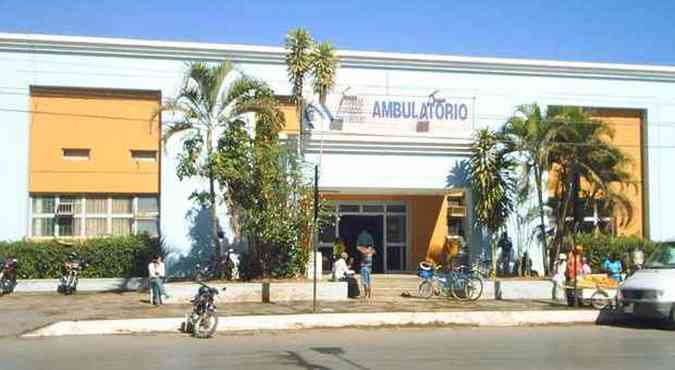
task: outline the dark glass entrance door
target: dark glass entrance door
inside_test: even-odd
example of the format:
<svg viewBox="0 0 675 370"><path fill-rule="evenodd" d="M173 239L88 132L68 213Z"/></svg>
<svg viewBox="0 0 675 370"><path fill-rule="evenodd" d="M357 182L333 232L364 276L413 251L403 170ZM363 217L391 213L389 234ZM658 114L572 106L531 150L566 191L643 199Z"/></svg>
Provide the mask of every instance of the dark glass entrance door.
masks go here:
<svg viewBox="0 0 675 370"><path fill-rule="evenodd" d="M361 255L356 248L356 244L358 236L363 230L367 230L373 238L375 244L376 254L373 259L373 273L384 273L384 253L383 242L384 216L380 215L373 216L359 215L341 215L339 223L339 235L345 242L348 254L354 258L355 262L354 269L360 266Z"/></svg>

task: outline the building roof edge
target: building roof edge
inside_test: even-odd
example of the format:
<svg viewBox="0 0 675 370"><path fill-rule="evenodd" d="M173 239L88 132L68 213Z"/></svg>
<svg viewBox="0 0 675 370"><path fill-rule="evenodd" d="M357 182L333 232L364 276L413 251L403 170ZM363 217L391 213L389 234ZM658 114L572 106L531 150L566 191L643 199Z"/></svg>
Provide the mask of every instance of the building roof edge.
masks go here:
<svg viewBox="0 0 675 370"><path fill-rule="evenodd" d="M504 74L525 74L596 78L644 80L675 82L675 66L623 64L524 59L451 56L447 55L345 50L338 50L341 65L348 67L469 72ZM112 56L147 57L174 59L199 60L217 60L228 59L234 62L244 62L282 64L285 50L281 47L235 44L166 41L131 39L11 33L0 33L0 51L11 51Z"/></svg>

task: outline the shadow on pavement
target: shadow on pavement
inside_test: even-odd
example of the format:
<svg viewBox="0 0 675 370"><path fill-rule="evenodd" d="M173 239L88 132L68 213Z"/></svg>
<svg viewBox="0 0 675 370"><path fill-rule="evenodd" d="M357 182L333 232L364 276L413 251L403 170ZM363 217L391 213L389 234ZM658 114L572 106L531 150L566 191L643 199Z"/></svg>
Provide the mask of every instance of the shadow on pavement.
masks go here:
<svg viewBox="0 0 675 370"><path fill-rule="evenodd" d="M675 330L675 326L666 320L648 319L640 319L633 316L609 309L605 310L601 310L595 325L603 326L607 326L621 328L655 330L669 330L667 331Z"/></svg>
<svg viewBox="0 0 675 370"><path fill-rule="evenodd" d="M368 369L346 358L345 355L346 353L343 348L339 347L316 347L311 349L321 354L334 356L336 358L346 363L355 368L364 370Z"/></svg>
<svg viewBox="0 0 675 370"><path fill-rule="evenodd" d="M287 360L292 364L300 368L310 370L332 370L331 368L309 362L303 356L298 353L294 351L286 351L283 357Z"/></svg>

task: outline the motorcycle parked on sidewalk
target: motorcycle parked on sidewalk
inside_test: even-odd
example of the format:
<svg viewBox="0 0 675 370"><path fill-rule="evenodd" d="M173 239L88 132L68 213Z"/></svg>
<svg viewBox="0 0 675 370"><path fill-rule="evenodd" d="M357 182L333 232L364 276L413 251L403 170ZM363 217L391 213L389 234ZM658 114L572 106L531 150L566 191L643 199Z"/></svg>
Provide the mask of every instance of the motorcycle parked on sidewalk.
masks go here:
<svg viewBox="0 0 675 370"><path fill-rule="evenodd" d="M70 295L74 293L77 289L77 285L79 280L79 276L83 268L87 266L86 262L75 255L73 255L70 260L64 263L64 273L61 279L58 291L66 295Z"/></svg>
<svg viewBox="0 0 675 370"><path fill-rule="evenodd" d="M17 280L16 280L18 261L16 258L8 258L3 261L2 265L2 269L0 271L0 296L13 292L14 289L17 284Z"/></svg>
<svg viewBox="0 0 675 370"><path fill-rule="evenodd" d="M191 301L193 305L193 311L188 315L186 315L186 319L181 328L183 332L191 332L194 337L199 338L211 338L217 330L218 318L216 311L215 298L219 293L218 289L209 286L203 283L199 282L200 286L196 295Z"/></svg>

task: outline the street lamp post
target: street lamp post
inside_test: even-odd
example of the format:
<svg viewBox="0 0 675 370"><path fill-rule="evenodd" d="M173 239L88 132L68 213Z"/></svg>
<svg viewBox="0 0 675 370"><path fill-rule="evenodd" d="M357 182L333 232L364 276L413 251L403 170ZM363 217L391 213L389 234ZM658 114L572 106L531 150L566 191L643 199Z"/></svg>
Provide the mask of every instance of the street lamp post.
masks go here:
<svg viewBox="0 0 675 370"><path fill-rule="evenodd" d="M317 309L317 245L318 241L316 236L318 231L318 227L317 223L318 219L318 199L319 201L318 192L318 165L315 165L314 170L314 216L312 241L313 243L313 312L316 313Z"/></svg>

